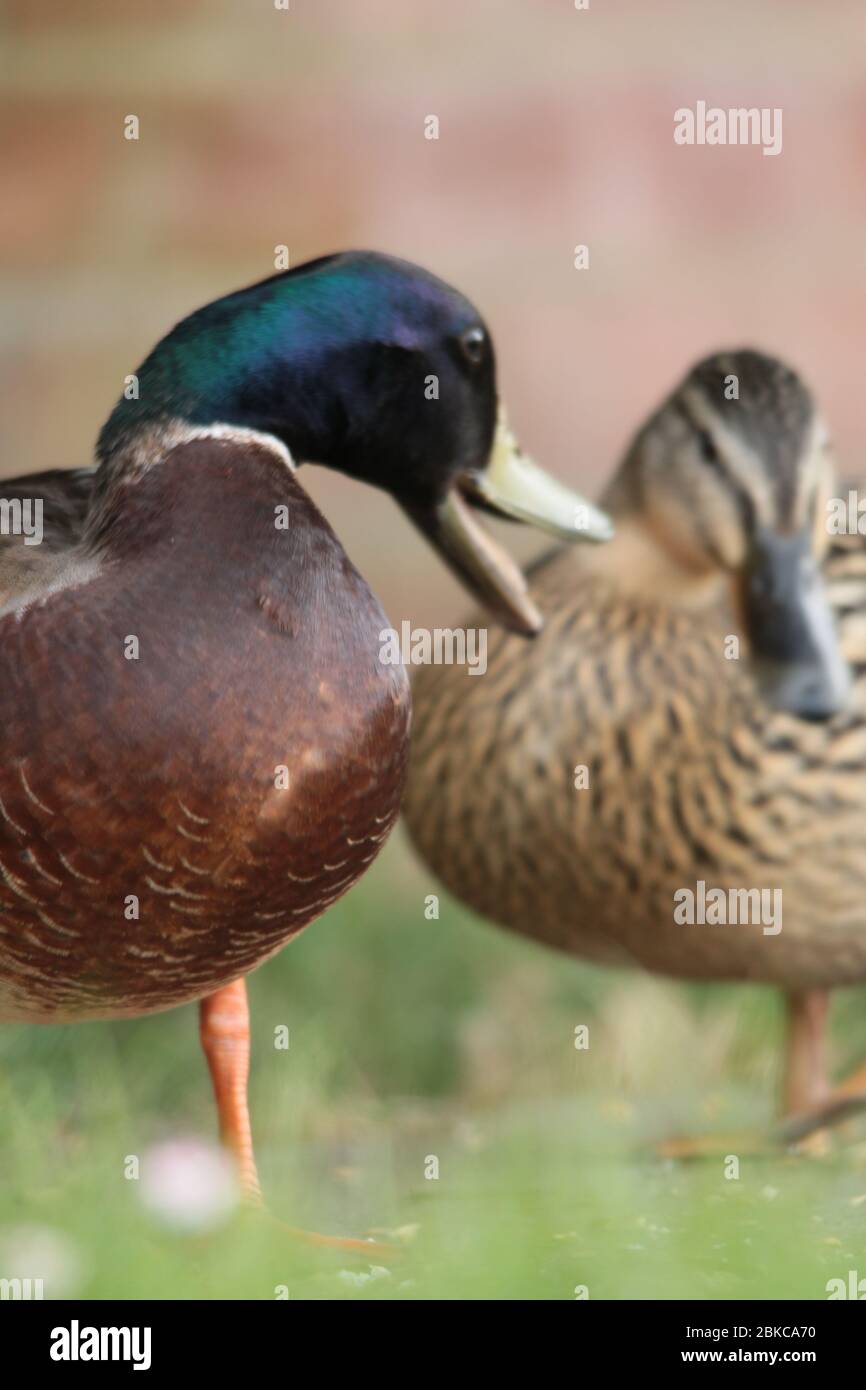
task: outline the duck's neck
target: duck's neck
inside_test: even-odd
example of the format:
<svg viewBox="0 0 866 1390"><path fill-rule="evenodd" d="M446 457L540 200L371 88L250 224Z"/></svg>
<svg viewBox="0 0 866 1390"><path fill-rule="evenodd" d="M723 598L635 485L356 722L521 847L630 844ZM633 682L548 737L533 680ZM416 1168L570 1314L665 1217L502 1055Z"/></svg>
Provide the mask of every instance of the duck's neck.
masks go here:
<svg viewBox="0 0 866 1390"><path fill-rule="evenodd" d="M624 594L674 607L691 610L713 607L726 600L730 591L730 578L719 570L699 571L689 567L683 558L677 556L661 543L640 513L630 512L620 515L614 513L615 534L611 541L600 547L585 547L581 552L581 561L591 573L597 575Z"/></svg>
<svg viewBox="0 0 866 1390"><path fill-rule="evenodd" d="M221 422L200 425L179 417L165 416L150 420L142 419L136 427L116 437L101 455L96 482L96 496L103 495L114 490L113 484L135 482L147 471L164 460L171 451L182 445L199 440L219 440L243 447L257 445L276 455L286 467L294 471L296 463L284 442L274 434L253 428Z"/></svg>
<svg viewBox="0 0 866 1390"><path fill-rule="evenodd" d="M103 470L116 473L138 438L149 432L176 428L177 422L190 429L224 427L248 430L281 440L295 459L340 464L341 421L333 403L339 398L340 362L327 327L347 294L345 268L308 275L301 270L274 277L211 303L183 320L161 340L131 378L101 432L96 455ZM340 326L343 338L350 336L356 325ZM329 382L329 393L321 392L322 377Z"/></svg>

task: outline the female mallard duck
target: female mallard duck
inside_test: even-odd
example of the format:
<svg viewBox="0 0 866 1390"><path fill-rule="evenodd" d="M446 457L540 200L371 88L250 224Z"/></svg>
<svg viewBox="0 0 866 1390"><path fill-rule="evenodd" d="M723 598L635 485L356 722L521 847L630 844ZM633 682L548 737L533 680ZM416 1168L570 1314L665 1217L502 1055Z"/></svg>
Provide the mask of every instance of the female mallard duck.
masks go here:
<svg viewBox="0 0 866 1390"><path fill-rule="evenodd" d="M803 1133L832 1111L822 1057L827 990L866 979L866 546L862 536L830 537L827 504L834 485L829 441L810 394L795 373L771 358L743 350L701 362L637 435L603 500L617 527L613 543L591 554L559 549L531 571L532 592L549 621L534 644L492 636L485 679L467 680L457 667L419 671L406 814L416 846L452 891L479 912L548 944L594 961L631 964L685 979L770 981L785 989L790 1007L784 1106L788 1114L812 1112L784 1133ZM864 1074L851 1087L866 1090Z"/></svg>
<svg viewBox="0 0 866 1390"><path fill-rule="evenodd" d="M248 1192L258 1191L246 1101L249 1037L244 977L348 889L375 857L399 812L411 706L404 669L379 660L385 614L294 475L294 459L321 463L388 490L494 614L527 633L540 624L519 570L485 534L466 505L474 501L572 535L575 499L520 456L497 414L494 355L486 325L466 298L418 267L379 254L350 253L324 258L221 299L184 319L153 351L101 432L95 469L29 476L3 485L0 584L0 1019L51 1023L138 1015L201 999L201 1031L226 1139ZM605 520L593 511L585 534L604 534Z"/></svg>

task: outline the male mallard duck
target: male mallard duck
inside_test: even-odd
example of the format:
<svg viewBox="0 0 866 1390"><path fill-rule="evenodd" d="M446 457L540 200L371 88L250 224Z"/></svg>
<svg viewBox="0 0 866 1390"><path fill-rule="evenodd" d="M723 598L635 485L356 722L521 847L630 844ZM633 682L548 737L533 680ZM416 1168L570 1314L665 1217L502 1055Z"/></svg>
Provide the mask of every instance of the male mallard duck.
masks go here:
<svg viewBox="0 0 866 1390"><path fill-rule="evenodd" d="M785 990L790 1008L784 1109L804 1119L781 1132L803 1134L831 1112L822 1053L828 989L866 979L866 547L863 536L828 535L828 503L834 484L829 440L808 389L788 367L756 352L740 351L703 360L638 433L602 501L617 526L612 544L590 554L558 549L531 571L531 590L549 621L534 644L492 635L485 677L468 680L456 666L422 669L415 685L413 749L405 809L414 843L452 892L484 916L581 957L697 980L750 980L776 983ZM866 1090L863 1073L848 1089Z"/></svg>
<svg viewBox="0 0 866 1390"><path fill-rule="evenodd" d="M349 253L320 259L216 301L180 322L147 358L101 432L95 468L25 477L3 485L0 581L0 1019L51 1023L139 1015L200 999L202 1040L213 1078L223 1137L236 1157L245 1191L258 1192L246 1099L249 1041L244 977L346 891L375 857L399 812L411 705L404 668L379 660L387 618L294 474L294 461L315 461L388 490L492 612L519 630L532 633L540 623L519 570L473 519L472 502L572 535L576 499L521 456L497 415L494 355L488 331L474 307L452 288L415 266L379 254ZM603 535L607 522L592 509L582 535Z"/></svg>

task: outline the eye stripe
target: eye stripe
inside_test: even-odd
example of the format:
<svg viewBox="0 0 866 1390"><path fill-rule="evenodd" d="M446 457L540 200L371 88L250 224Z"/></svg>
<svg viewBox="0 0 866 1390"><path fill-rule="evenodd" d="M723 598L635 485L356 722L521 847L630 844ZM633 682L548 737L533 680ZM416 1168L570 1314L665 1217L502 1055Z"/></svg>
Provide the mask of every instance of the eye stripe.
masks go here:
<svg viewBox="0 0 866 1390"><path fill-rule="evenodd" d="M710 441L712 446L709 452L702 449L701 456L706 465L723 481L735 498L744 530L750 533L754 532L757 522L757 515L754 499L737 478L732 474L715 446L709 433L690 413L686 405L680 398L674 402L677 411L691 432Z"/></svg>

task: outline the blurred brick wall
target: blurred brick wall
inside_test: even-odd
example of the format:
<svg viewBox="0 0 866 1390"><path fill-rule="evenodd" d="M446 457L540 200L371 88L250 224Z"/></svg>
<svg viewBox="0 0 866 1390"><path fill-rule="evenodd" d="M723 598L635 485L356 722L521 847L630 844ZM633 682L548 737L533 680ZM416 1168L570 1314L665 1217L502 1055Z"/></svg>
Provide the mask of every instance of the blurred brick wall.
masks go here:
<svg viewBox="0 0 866 1390"><path fill-rule="evenodd" d="M263 0L5 0L0 233L3 473L81 463L126 374L170 324L201 302L272 272L274 244L287 243L293 263L330 249L362 244L405 255L450 278L474 298L496 330L503 390L524 443L559 472L594 488L645 411L698 353L720 344L754 343L786 354L814 380L848 466L863 469L862 369L865 340L866 7L858 0L729 0L593 0L585 13L568 0L294 0L287 14ZM393 616L443 622L460 611L458 591L387 501L346 482L310 475L310 485ZM784 153L768 159L756 148L680 148L673 143L673 110L702 98L713 104L783 107ZM590 271L573 270L573 246L589 243ZM140 117L140 141L123 139L123 117ZM424 140L423 119L439 116L440 140Z"/></svg>

